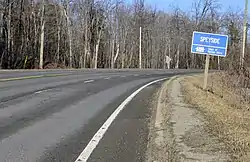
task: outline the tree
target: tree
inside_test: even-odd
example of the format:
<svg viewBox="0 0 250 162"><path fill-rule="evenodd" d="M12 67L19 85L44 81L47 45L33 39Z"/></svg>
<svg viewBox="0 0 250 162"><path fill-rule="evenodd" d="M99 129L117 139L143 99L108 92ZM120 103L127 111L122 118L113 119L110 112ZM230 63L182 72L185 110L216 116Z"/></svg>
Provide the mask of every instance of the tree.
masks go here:
<svg viewBox="0 0 250 162"><path fill-rule="evenodd" d="M239 56L242 37L242 26L243 14L230 9L223 13L219 12L220 6L216 0L194 0L191 12L184 11L177 7L173 7L171 12L161 11L149 5L143 0L134 0L131 5L124 0L102 0L98 1L90 0L80 0L76 1L64 0L2 0L0 3L0 67L3 68L71 68L139 68L139 49L140 26L142 29L141 45L142 63L142 68L167 68L166 58L172 58L168 68L203 68L205 59L203 55L191 54L190 44L193 31L211 32L228 34L230 38L228 57L221 59L217 57L212 57L211 62L211 67L223 69L230 68L239 68ZM250 60L247 52L245 60Z"/></svg>

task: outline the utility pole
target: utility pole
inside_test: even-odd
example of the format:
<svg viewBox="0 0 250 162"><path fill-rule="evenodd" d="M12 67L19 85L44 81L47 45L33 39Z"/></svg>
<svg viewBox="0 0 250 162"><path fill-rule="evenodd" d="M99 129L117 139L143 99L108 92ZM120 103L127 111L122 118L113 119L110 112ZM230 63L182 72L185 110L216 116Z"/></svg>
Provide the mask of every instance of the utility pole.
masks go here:
<svg viewBox="0 0 250 162"><path fill-rule="evenodd" d="M140 40L139 51L139 68L142 69L142 52L141 54L142 51L141 47L142 49L142 39L141 41L142 37L142 29L140 26L140 38L139 42Z"/></svg>
<svg viewBox="0 0 250 162"><path fill-rule="evenodd" d="M43 0L41 6L40 15L41 13L40 18L41 27L40 42L40 49L39 64L39 69L43 69L43 64L44 48L44 32L45 24L44 15L45 7L44 0Z"/></svg>
<svg viewBox="0 0 250 162"><path fill-rule="evenodd" d="M247 29L248 21L247 23L248 13L248 0L245 0L245 9L244 22L243 37L242 46L242 50L241 63L240 61L241 65L241 69L242 67L243 69L244 65L245 52L246 46L247 33Z"/></svg>

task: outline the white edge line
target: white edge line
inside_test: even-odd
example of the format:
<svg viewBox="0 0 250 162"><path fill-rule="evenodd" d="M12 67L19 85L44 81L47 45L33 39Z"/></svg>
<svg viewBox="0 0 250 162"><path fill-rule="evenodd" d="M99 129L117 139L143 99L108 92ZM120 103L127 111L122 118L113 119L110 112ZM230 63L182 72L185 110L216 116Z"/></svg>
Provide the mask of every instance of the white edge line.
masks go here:
<svg viewBox="0 0 250 162"><path fill-rule="evenodd" d="M84 83L90 83L95 81L93 80L86 80L88 81L84 81Z"/></svg>
<svg viewBox="0 0 250 162"><path fill-rule="evenodd" d="M108 80L112 77L108 77L106 78L104 79L107 80Z"/></svg>
<svg viewBox="0 0 250 162"><path fill-rule="evenodd" d="M96 133L92 138L88 144L76 160L75 162L86 162L89 158L92 153L102 138L108 129L109 127L118 115L131 100L141 91L145 88L155 83L168 79L169 78L162 78L164 79L159 79L151 82L143 86L134 92L120 104L118 108L114 111L106 121Z"/></svg>

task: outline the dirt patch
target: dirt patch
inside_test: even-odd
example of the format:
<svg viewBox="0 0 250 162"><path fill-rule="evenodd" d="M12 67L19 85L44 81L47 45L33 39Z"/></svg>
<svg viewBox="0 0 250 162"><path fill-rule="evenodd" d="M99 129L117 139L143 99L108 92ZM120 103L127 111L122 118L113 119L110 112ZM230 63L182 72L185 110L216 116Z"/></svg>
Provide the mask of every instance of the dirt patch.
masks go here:
<svg viewBox="0 0 250 162"><path fill-rule="evenodd" d="M151 135L149 149L149 153L151 150L151 155L148 161L161 162L177 162L188 161L192 162L203 161L229 161L229 158L225 150L225 145L220 141L218 137L213 135L207 128L207 123L204 117L200 112L196 110L194 106L185 103L181 85L180 80L182 79L178 78L171 81L172 82L165 83L158 94L158 102L154 104L156 104L156 111L160 111L161 117L159 122L159 115L157 116L155 112L156 117L154 119L156 124L151 125Z"/></svg>
<svg viewBox="0 0 250 162"><path fill-rule="evenodd" d="M171 159L174 159L175 152L174 149L168 149L173 145L173 141L169 142L170 141L166 142L165 139L166 137L166 132L172 131L170 130L165 128L166 120L170 119L170 113L165 114L165 111L167 107L168 102L167 97L167 88L174 78L173 78L168 81L164 83L164 84L154 97L154 99L152 103L152 113L150 125L149 124L150 129L148 147L147 158L146 162L162 162L171 161ZM171 133L167 133L169 136L170 134Z"/></svg>
<svg viewBox="0 0 250 162"><path fill-rule="evenodd" d="M214 74L209 76L209 91L203 91L201 88L203 83L203 79L202 75L200 76L186 77L182 82L186 101L193 105L196 105L197 109L206 118L208 131L217 136L219 140L225 142L225 148L230 154L233 161L249 161L250 157L249 155L250 131L250 114L247 108L249 106L246 102L242 102L242 98L232 86L227 85L225 81L226 77L222 74Z"/></svg>

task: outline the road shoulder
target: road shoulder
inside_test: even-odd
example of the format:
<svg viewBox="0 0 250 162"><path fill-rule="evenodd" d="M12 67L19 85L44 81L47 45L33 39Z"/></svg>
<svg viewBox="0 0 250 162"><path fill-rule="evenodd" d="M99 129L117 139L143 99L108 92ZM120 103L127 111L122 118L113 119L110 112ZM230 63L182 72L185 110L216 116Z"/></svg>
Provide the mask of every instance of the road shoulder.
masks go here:
<svg viewBox="0 0 250 162"><path fill-rule="evenodd" d="M150 162L183 161L228 161L229 157L227 153L225 148L225 144L220 141L218 137L213 135L214 134L207 129L207 122L202 114L197 110L195 106L186 103L183 95L181 82L183 78L177 78L165 83L159 91L159 97L156 101L155 113L153 113L152 119L150 127L150 138L148 146L148 154L147 161Z"/></svg>
<svg viewBox="0 0 250 162"><path fill-rule="evenodd" d="M111 125L98 145L90 157L88 161L91 162L99 162L97 161L103 162L107 161L108 162L143 162L145 161L148 139L149 128L148 127L150 120L152 108L152 101L154 101L154 97L156 93L161 86L162 83L159 82L149 86L142 90L142 92L135 96L135 97L125 108L117 117Z"/></svg>

